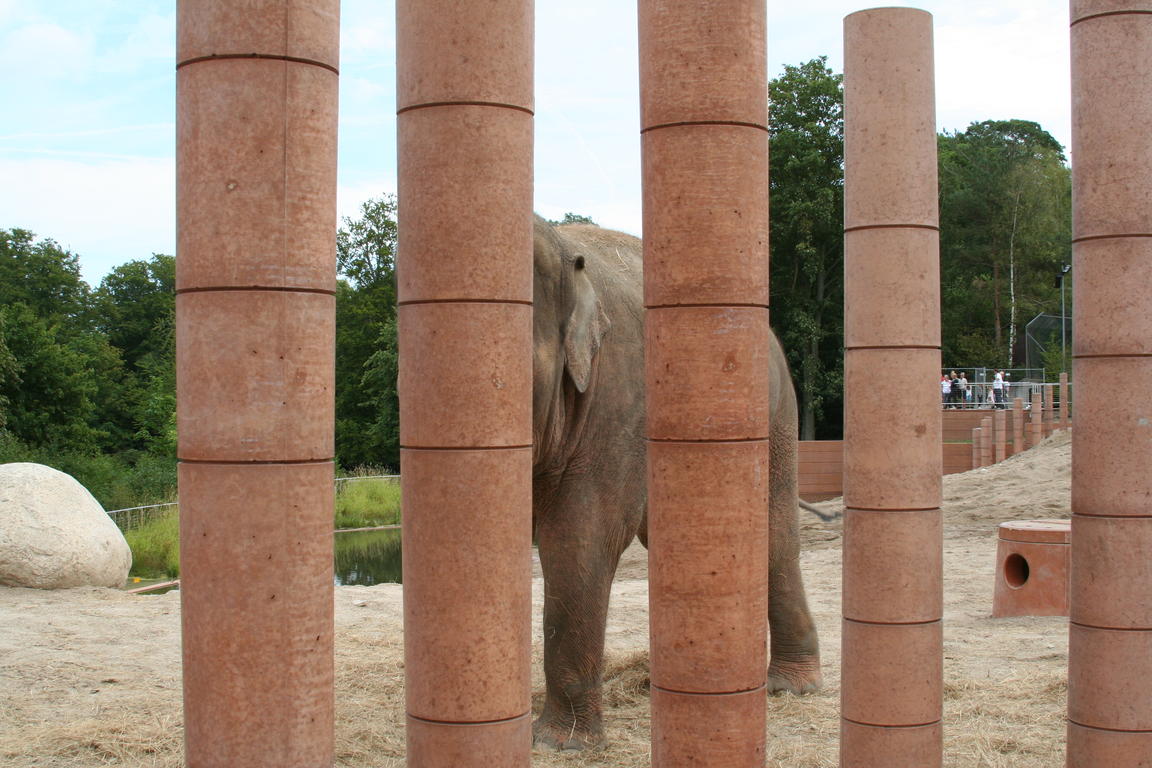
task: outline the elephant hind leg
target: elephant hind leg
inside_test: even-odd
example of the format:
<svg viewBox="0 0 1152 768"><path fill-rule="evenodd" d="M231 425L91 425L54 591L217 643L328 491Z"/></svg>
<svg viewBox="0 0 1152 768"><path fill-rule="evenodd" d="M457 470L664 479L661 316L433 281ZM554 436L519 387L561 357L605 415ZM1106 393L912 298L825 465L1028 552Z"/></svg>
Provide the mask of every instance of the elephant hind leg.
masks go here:
<svg viewBox="0 0 1152 768"><path fill-rule="evenodd" d="M818 637L809 609L800 570L798 509L795 467L796 443L786 434L777 439L778 432L773 432L770 491L770 552L769 613L771 658L768 673L768 691L773 692L809 693L819 689L822 683Z"/></svg>

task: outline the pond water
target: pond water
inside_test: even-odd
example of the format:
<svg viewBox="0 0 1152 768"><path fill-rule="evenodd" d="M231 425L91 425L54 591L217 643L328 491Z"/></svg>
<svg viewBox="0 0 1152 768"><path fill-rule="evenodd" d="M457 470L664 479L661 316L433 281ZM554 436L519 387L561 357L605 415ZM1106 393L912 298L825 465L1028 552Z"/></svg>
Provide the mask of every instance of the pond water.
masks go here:
<svg viewBox="0 0 1152 768"><path fill-rule="evenodd" d="M401 534L400 529L341 532L335 533L335 584L340 585L362 585L369 586L381 583L400 583L402 579Z"/></svg>

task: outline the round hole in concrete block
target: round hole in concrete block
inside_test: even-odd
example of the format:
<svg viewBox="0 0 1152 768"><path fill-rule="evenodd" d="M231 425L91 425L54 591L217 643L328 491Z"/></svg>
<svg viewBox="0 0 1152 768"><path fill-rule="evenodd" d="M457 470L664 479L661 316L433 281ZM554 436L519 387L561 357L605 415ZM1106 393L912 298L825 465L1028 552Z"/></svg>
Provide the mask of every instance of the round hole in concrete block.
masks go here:
<svg viewBox="0 0 1152 768"><path fill-rule="evenodd" d="M1017 553L1013 553L1006 558L1004 564L1004 577L1009 586L1015 589L1022 587L1027 581L1029 577L1029 565L1027 559Z"/></svg>

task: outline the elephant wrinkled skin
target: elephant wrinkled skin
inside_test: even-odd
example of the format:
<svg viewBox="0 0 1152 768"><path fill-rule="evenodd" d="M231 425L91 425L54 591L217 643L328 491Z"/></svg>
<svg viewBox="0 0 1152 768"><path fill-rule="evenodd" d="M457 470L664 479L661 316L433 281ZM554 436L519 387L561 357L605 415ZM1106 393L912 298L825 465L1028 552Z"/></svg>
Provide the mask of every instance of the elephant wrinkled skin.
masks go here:
<svg viewBox="0 0 1152 768"><path fill-rule="evenodd" d="M533 521L545 580L544 657L547 692L542 712L533 727L536 744L559 749L580 749L602 744L601 685L606 617L612 580L621 554L636 535L646 544L646 498L642 275L640 239L589 225L552 226L537 217L535 224ZM796 400L781 347L773 336L771 362L770 587L771 661L768 672L768 690L804 693L820 685L818 642L800 578L796 486Z"/></svg>

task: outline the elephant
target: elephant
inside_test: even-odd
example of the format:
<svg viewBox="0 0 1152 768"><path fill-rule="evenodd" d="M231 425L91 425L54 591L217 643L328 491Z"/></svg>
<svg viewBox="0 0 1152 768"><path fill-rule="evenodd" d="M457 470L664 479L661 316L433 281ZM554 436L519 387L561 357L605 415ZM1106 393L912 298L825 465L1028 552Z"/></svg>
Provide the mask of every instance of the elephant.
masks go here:
<svg viewBox="0 0 1152 768"><path fill-rule="evenodd" d="M636 536L647 547L642 270L640 239L588 224L551 225L537 216L534 223L533 398L533 526L545 583L543 630L546 695L542 711L533 724L534 743L543 748L576 750L605 744L601 706L601 687L606 619L611 585L620 556ZM770 596L771 661L768 671L768 691L803 693L817 689L821 681L817 635L807 605L799 568L796 468L797 407L783 350L773 335L771 343Z"/></svg>

